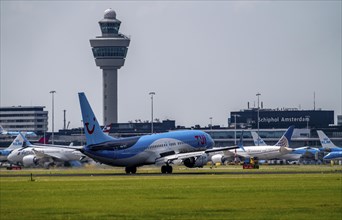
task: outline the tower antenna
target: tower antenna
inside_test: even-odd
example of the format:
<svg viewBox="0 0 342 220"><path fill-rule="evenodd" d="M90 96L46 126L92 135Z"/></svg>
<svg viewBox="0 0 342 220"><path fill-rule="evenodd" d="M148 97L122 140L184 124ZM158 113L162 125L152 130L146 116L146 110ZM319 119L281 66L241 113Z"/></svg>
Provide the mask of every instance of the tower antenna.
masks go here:
<svg viewBox="0 0 342 220"><path fill-rule="evenodd" d="M314 93L314 111L316 109L315 106L315 90Z"/></svg>

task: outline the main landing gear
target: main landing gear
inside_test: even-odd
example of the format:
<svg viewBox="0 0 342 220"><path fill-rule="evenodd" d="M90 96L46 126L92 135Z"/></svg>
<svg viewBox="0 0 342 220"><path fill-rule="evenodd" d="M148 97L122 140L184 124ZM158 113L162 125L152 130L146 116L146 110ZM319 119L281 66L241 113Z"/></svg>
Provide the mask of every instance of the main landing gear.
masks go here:
<svg viewBox="0 0 342 220"><path fill-rule="evenodd" d="M161 172L163 173L167 173L171 174L173 170L172 166L166 165L165 165L161 167Z"/></svg>
<svg viewBox="0 0 342 220"><path fill-rule="evenodd" d="M137 170L137 168L135 167L126 167L125 170L126 174L135 174Z"/></svg>

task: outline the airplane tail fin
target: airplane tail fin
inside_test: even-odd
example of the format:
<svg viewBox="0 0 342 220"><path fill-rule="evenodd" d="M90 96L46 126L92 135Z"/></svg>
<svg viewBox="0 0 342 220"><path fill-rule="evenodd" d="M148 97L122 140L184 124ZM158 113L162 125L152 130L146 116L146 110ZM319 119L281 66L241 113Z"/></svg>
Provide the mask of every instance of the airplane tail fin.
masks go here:
<svg viewBox="0 0 342 220"><path fill-rule="evenodd" d="M264 141L256 132L252 131L251 133L253 138L254 144L256 146L267 146L267 145Z"/></svg>
<svg viewBox="0 0 342 220"><path fill-rule="evenodd" d="M87 143L87 145L92 145L102 143L104 142L113 140L114 138L105 134L102 130L88 101L85 94L82 92L80 93L79 94L79 98L82 115L84 125L84 129Z"/></svg>
<svg viewBox="0 0 342 220"><path fill-rule="evenodd" d="M332 143L330 139L327 136L322 130L317 130L318 135L322 146L324 148L330 149L328 148L333 148L338 147L333 143Z"/></svg>
<svg viewBox="0 0 342 220"><path fill-rule="evenodd" d="M0 133L3 133L5 131L2 126L1 124L0 126Z"/></svg>
<svg viewBox="0 0 342 220"><path fill-rule="evenodd" d="M276 146L278 146L284 148L288 148L290 145L291 138L294 130L294 126L290 126L284 134L275 145Z"/></svg>
<svg viewBox="0 0 342 220"><path fill-rule="evenodd" d="M12 150L17 149L23 147L24 140L21 134L18 134L16 138L15 138L11 144L7 149L8 150Z"/></svg>
<svg viewBox="0 0 342 220"><path fill-rule="evenodd" d="M238 145L238 147L244 151L245 153L245 150L243 146L243 135L244 131L242 129L240 139Z"/></svg>
<svg viewBox="0 0 342 220"><path fill-rule="evenodd" d="M19 134L23 140L23 143L22 148L26 148L27 147L32 146L32 145L29 141L25 136L26 135L23 135L20 131Z"/></svg>

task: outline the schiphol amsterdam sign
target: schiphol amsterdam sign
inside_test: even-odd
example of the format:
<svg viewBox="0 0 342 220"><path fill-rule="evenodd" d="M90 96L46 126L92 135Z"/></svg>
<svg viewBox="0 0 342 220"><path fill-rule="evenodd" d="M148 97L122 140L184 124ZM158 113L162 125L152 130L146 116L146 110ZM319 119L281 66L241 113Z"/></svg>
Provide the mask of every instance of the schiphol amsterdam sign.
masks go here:
<svg viewBox="0 0 342 220"><path fill-rule="evenodd" d="M308 117L262 117L259 119L259 123L276 123L283 122L281 123L296 122L309 122L310 120L310 118Z"/></svg>

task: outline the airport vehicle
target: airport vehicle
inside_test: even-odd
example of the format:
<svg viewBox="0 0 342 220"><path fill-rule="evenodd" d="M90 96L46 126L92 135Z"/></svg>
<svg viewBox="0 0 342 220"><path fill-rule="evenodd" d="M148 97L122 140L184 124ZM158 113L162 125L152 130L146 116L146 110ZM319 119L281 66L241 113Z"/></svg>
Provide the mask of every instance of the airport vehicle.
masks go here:
<svg viewBox="0 0 342 220"><path fill-rule="evenodd" d="M9 131L5 130L0 124L0 134L4 135L15 136L19 135L19 131ZM24 134L28 136L32 136L36 137L38 135L34 132L21 132Z"/></svg>
<svg viewBox="0 0 342 220"><path fill-rule="evenodd" d="M120 166L125 168L126 173L136 173L137 167L145 165L161 165L161 173L172 173L173 170L171 165L180 160L184 165L190 168L204 166L208 161L208 154L211 152L237 148L235 147L213 148L214 142L208 133L197 130L192 130L174 131L163 133L123 138L114 138L105 134L101 129L93 111L84 93L79 93L79 98L83 121L87 145L80 149L82 153L88 156L98 162L113 166Z"/></svg>
<svg viewBox="0 0 342 220"><path fill-rule="evenodd" d="M342 151L334 151L327 154L327 155L323 157L323 160L342 160Z"/></svg>
<svg viewBox="0 0 342 220"><path fill-rule="evenodd" d="M252 158L245 158L245 160L242 167L244 168L242 169L259 169L259 163L258 158L254 157L250 157Z"/></svg>
<svg viewBox="0 0 342 220"><path fill-rule="evenodd" d="M79 161L85 158L85 157L80 151L75 149L71 149L66 146L56 145L39 145L35 144L35 145L31 144L21 133L20 134L23 140L23 147L15 149L8 155L8 161L13 164L20 165L27 167L44 166L46 169L53 165L63 164L70 161ZM74 147L77 148L77 146Z"/></svg>
<svg viewBox="0 0 342 220"><path fill-rule="evenodd" d="M290 126L284 134L275 145L271 146L268 145L264 146L242 146L242 144L240 144L240 149L237 150L236 153L238 155L245 158L248 157L257 157L258 159L265 160L278 158L283 155L290 153L294 150L290 148L289 149L289 145L291 140L292 133L293 135L294 126ZM234 153L234 151L230 150L231 153Z"/></svg>
<svg viewBox="0 0 342 220"><path fill-rule="evenodd" d="M319 137L322 147L321 149L320 147L320 151L331 152L338 151L342 151L342 148L335 145L327 136L322 130L317 130L317 133Z"/></svg>

